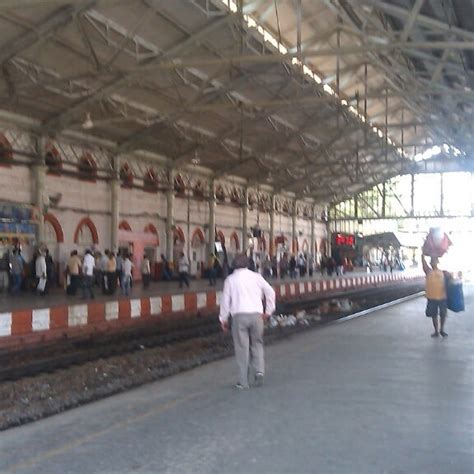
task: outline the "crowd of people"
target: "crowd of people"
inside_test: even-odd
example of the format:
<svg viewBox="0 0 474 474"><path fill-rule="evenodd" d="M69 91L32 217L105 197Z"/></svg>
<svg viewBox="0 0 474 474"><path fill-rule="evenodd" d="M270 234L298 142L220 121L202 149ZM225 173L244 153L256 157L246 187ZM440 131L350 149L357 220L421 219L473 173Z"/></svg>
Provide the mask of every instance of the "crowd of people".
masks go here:
<svg viewBox="0 0 474 474"><path fill-rule="evenodd" d="M60 266L54 261L46 246L41 246L35 251L31 260L27 262L23 256L20 245L13 245L0 256L0 290L17 296L22 290L35 292L39 295L46 295L51 288L59 287L59 282L63 283L67 295L72 296L79 294L84 298L94 298L97 291L107 295L115 295L119 289L124 296L129 295L134 282L132 277L136 273L133 254L123 249L116 253L107 249L103 251L86 249L81 256L77 250L72 250L67 261ZM256 255L249 255L249 269L261 274L266 279L279 279L313 276L317 270L323 275L331 276L334 272L338 275L342 275L348 263L340 261L336 258L323 256L318 264L313 255L301 252L296 254L285 252L279 257L266 255L263 259ZM190 263L187 255L181 251L174 265L161 253L161 280L166 281L177 280L180 288L190 286ZM211 253L201 272L201 276L208 279L210 287L216 285L218 279L224 280L233 270L232 258L224 254ZM149 288L152 276L156 275L153 264L145 253L139 264L143 289Z"/></svg>
<svg viewBox="0 0 474 474"><path fill-rule="evenodd" d="M4 249L3 254L0 258L0 291L13 295L17 295L22 291L31 291L43 296L59 284L59 273L63 271L65 291L67 295L74 296L81 290L83 298L94 298L96 289L107 295L114 295L119 286L123 295L129 295L133 281L133 254L123 250L116 254L108 249L103 252L87 249L82 256L77 250L72 250L63 270L55 264L49 251L45 246L41 246L36 249L31 260L27 261L23 256L21 246L15 242L12 247ZM141 262L141 270L143 288L148 288L151 280L151 265L148 257L145 253ZM171 279L169 265L165 258L163 273L165 278Z"/></svg>

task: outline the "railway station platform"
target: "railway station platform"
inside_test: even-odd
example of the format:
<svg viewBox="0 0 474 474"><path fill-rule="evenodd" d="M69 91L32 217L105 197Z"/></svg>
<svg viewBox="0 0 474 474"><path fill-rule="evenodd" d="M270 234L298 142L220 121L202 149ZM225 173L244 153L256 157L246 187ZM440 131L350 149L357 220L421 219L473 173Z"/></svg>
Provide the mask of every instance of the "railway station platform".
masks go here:
<svg viewBox="0 0 474 474"><path fill-rule="evenodd" d="M97 288L95 299L83 300L78 296L69 297L57 290L44 297L29 295L18 297L6 297L0 300L0 350L34 345L67 337L82 337L93 333L119 329L127 326L150 323L153 317L215 311L219 304L222 291L222 280L215 286L211 287L206 280L191 281L190 288L179 289L178 282L158 282L146 290L140 285L135 286L128 297L120 296L119 290L114 296L103 296ZM308 297L321 294L343 294L348 291L419 279L421 273L417 270L408 270L403 272L385 273L349 273L341 277L323 277L316 275L311 278L274 280L270 281L275 290L278 300Z"/></svg>
<svg viewBox="0 0 474 474"><path fill-rule="evenodd" d="M235 361L230 358L28 425L0 433L0 473L160 473L164 474L265 473L379 474L384 473L451 474L471 474L474 470L474 346L473 289L465 288L467 312L449 316L447 327L449 338L431 339L431 321L424 316L425 299L419 298L354 319L303 333L266 349L267 370L265 386L240 392L232 387L236 374Z"/></svg>

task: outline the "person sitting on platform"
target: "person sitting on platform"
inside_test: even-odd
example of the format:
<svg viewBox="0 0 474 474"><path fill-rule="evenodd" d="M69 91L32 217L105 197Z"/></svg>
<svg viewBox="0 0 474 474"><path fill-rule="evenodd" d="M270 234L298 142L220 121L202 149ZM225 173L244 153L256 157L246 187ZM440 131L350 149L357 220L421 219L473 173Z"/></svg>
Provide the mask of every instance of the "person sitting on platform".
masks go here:
<svg viewBox="0 0 474 474"><path fill-rule="evenodd" d="M445 273L438 268L438 263L439 261L437 257L431 257L430 263L431 267L427 264L424 254L422 257L422 263L423 269L426 275L426 283L425 288L426 292L427 304L425 314L432 319L435 332L430 337L439 337L439 335L446 337L449 335L444 331L447 313L447 298L445 277ZM440 319L440 324L438 324L438 312Z"/></svg>

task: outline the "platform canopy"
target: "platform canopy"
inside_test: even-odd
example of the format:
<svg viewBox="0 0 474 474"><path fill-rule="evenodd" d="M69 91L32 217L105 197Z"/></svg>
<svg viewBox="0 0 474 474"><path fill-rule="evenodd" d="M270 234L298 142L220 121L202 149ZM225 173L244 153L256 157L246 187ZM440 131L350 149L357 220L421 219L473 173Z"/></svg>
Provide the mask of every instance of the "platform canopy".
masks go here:
<svg viewBox="0 0 474 474"><path fill-rule="evenodd" d="M0 107L3 117L25 116L34 119L34 129L55 136L73 131L108 141L114 155L144 150L166 157L169 167L200 166L212 171L216 178L233 175L247 179L251 185L263 184L323 203L342 199L414 167L414 159L438 145L436 152L450 159L469 159L473 148L474 14L471 0L238 0L1 0L0 5Z"/></svg>

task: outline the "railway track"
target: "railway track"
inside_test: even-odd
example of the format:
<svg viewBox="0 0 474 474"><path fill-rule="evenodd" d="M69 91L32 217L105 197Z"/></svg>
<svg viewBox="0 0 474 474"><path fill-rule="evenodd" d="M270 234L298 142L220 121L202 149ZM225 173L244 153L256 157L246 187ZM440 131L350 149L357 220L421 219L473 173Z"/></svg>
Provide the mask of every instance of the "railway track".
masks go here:
<svg viewBox="0 0 474 474"><path fill-rule="evenodd" d="M12 381L44 373L48 373L96 360L108 358L150 348L169 346L178 343L217 335L215 344L222 345L223 341L216 315L206 317L163 322L159 321L156 325L125 331L118 334L96 336L86 340L66 341L41 348L13 353L0 354L0 381ZM309 311L327 300L346 298L356 303L358 310L377 306L402 297L418 293L421 289L421 284L407 283L380 288L373 288L362 291L349 291L343 294L320 296L316 298L279 303L277 313L294 313L300 310ZM296 326L289 328L277 328L266 332L267 343L309 328ZM340 312L322 315L320 321L309 326L314 328L348 316L352 311ZM229 351L230 338L227 339L225 351Z"/></svg>

